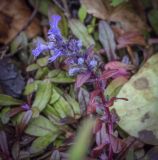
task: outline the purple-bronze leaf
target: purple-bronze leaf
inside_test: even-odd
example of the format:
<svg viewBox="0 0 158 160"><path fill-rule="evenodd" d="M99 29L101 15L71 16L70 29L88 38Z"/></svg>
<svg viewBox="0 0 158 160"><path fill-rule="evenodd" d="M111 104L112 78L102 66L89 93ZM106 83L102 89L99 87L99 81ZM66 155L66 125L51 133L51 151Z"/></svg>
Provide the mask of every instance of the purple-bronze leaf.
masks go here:
<svg viewBox="0 0 158 160"><path fill-rule="evenodd" d="M2 129L0 132L0 149L2 152L3 153L7 156L9 156L8 142L7 139L6 134Z"/></svg>
<svg viewBox="0 0 158 160"><path fill-rule="evenodd" d="M22 118L21 122L19 126L19 133L21 134L24 130L28 124L32 117L32 112L33 111L29 110L25 112Z"/></svg>
<svg viewBox="0 0 158 160"><path fill-rule="evenodd" d="M75 82L75 87L78 88L82 86L85 82L88 82L86 81L90 78L91 74L92 73L81 73L83 74L79 74L77 77L76 84Z"/></svg>

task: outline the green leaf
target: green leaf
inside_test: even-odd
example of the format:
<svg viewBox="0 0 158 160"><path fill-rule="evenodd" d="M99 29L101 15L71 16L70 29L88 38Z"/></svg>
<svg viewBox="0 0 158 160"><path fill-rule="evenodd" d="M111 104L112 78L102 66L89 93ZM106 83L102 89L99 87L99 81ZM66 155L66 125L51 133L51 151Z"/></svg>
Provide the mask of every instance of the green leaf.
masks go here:
<svg viewBox="0 0 158 160"><path fill-rule="evenodd" d="M49 56L47 56L45 57L40 58L37 60L37 64L41 67L47 66L48 64L48 60Z"/></svg>
<svg viewBox="0 0 158 160"><path fill-rule="evenodd" d="M116 111L120 119L119 123L118 123L120 127L130 135L138 138L145 143L154 145L158 145L158 128L157 124L158 110L157 103L158 105L158 66L157 68L158 60L158 54L155 54L149 59L148 60L141 68L121 89L117 97L121 98L121 97L129 99L127 100L129 101L118 100L115 102L113 107Z"/></svg>
<svg viewBox="0 0 158 160"><path fill-rule="evenodd" d="M32 108L34 112L34 116L36 116L36 111L38 116L38 112L41 112L47 105L51 96L52 87L51 83L47 80L48 81L44 81L40 83L39 83L35 98L34 102L33 103Z"/></svg>
<svg viewBox="0 0 158 160"><path fill-rule="evenodd" d="M89 47L91 45L95 44L95 43L91 35L89 35L87 29L79 20L75 19L70 19L69 21L69 25L73 33L76 37L82 41L82 43L85 47Z"/></svg>
<svg viewBox="0 0 158 160"><path fill-rule="evenodd" d="M53 88L52 91L51 97L49 103L49 104L53 104L58 101L61 96L56 90L56 89Z"/></svg>
<svg viewBox="0 0 158 160"><path fill-rule="evenodd" d="M68 116L69 117L74 117L74 114L72 109L69 103L62 97L60 97L58 101L55 103L54 103L53 107L54 105L54 107L61 117L62 118L64 118Z"/></svg>
<svg viewBox="0 0 158 160"><path fill-rule="evenodd" d="M112 0L112 1L111 5L115 7L120 4L124 2L127 2L129 0Z"/></svg>
<svg viewBox="0 0 158 160"><path fill-rule="evenodd" d="M9 106L16 105L20 105L25 102L22 102L24 101L19 100L7 95L1 94L0 95L0 105L3 106Z"/></svg>
<svg viewBox="0 0 158 160"><path fill-rule="evenodd" d="M88 118L90 119L86 119L83 123L80 129L79 130L78 134L75 140L74 144L71 148L69 152L70 158L69 156L69 160L81 160L85 159L86 155L86 154L88 151L89 146L91 141L92 135L93 131L92 133L92 128L94 124L94 119Z"/></svg>
<svg viewBox="0 0 158 160"><path fill-rule="evenodd" d="M75 79L69 76L68 76L67 72L59 70L61 71L59 72L58 73L55 77L51 78L50 77L51 82L56 83L60 83L58 84L62 83L60 84L65 83L63 84L67 83L71 83L75 82Z"/></svg>
<svg viewBox="0 0 158 160"><path fill-rule="evenodd" d="M80 107L78 102L73 98L67 94L64 95L64 96L67 101L70 105L73 110L73 111L76 117L77 116L78 117L79 116L80 118L81 112Z"/></svg>
<svg viewBox="0 0 158 160"><path fill-rule="evenodd" d="M48 119L41 115L39 115L39 117L32 119L29 124L25 131L25 133L30 134L28 135L39 136L45 136L49 134L53 134L51 135L59 133L59 131L57 127L51 123Z"/></svg>
<svg viewBox="0 0 158 160"><path fill-rule="evenodd" d="M39 81L35 81L31 83L29 83L25 86L24 95L28 95L32 93L38 89L38 84L41 82Z"/></svg>
<svg viewBox="0 0 158 160"><path fill-rule="evenodd" d="M52 78L57 76L60 72L62 70L58 69L53 69L55 70L50 71L47 76L48 78Z"/></svg>
<svg viewBox="0 0 158 160"><path fill-rule="evenodd" d="M46 150L47 146L53 142L57 137L59 134L57 133L53 134L52 133L45 135L46 136L36 138L33 142L29 150L31 154L32 153L33 154L34 153L38 153L43 151Z"/></svg>
<svg viewBox="0 0 158 160"><path fill-rule="evenodd" d="M2 109L0 113L0 118L3 124L7 124L9 122L10 118L9 114L10 108L11 107L6 107Z"/></svg>
<svg viewBox="0 0 158 160"><path fill-rule="evenodd" d="M81 22L83 23L87 15L87 11L85 6L81 5L81 6L78 12L78 16Z"/></svg>
<svg viewBox="0 0 158 160"><path fill-rule="evenodd" d="M43 14L43 15L48 16L48 8L52 6L53 6L52 3L52 1L50 0L43 0L45 1L41 0L43 1L39 0L29 0L30 4L34 7L35 7L37 2L38 6L38 11Z"/></svg>
<svg viewBox="0 0 158 160"><path fill-rule="evenodd" d="M29 65L26 69L27 72L35 71L35 70L39 69L39 65L34 63L34 64Z"/></svg>
<svg viewBox="0 0 158 160"><path fill-rule="evenodd" d="M57 112L53 106L49 105L47 105L47 106L43 111L43 112L46 116L47 117L52 120L56 121L56 122L60 120L60 116L58 112Z"/></svg>
<svg viewBox="0 0 158 160"><path fill-rule="evenodd" d="M150 11L148 15L149 20L151 25L158 36L158 9L154 9Z"/></svg>
<svg viewBox="0 0 158 160"><path fill-rule="evenodd" d="M91 34L95 31L96 23L96 18L94 16L90 24L88 26L87 24L88 33Z"/></svg>
<svg viewBox="0 0 158 160"><path fill-rule="evenodd" d="M35 79L38 79L36 80L41 79L42 79L47 75L49 71L48 67L45 67L38 69L37 73L36 71Z"/></svg>

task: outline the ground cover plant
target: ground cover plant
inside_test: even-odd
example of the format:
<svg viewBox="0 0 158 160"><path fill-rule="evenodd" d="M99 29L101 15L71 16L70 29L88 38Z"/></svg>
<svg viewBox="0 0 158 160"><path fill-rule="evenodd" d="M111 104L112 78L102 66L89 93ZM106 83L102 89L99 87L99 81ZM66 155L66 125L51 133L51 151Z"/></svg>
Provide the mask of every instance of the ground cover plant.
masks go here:
<svg viewBox="0 0 158 160"><path fill-rule="evenodd" d="M158 160L158 135L157 118L158 112L157 108L158 100L158 71L157 67L158 57L157 51L158 19L158 2L155 0L150 1L146 0L139 1L125 0L48 0L14 0L11 4L9 0L2 0L2 8L0 8L0 31L1 35L0 40L1 47L0 56L0 159L9 160L83 160Z"/></svg>

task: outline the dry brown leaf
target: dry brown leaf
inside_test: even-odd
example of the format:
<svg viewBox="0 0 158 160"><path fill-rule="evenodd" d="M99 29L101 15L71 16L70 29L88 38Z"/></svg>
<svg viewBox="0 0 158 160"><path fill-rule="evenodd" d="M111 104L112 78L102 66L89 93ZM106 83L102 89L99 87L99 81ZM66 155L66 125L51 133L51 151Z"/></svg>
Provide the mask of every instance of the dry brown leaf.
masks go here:
<svg viewBox="0 0 158 160"><path fill-rule="evenodd" d="M118 46L118 48L128 47L126 46L130 45L140 45L145 46L146 44L144 36L136 32L126 32L126 33L121 35L121 36L117 38Z"/></svg>
<svg viewBox="0 0 158 160"><path fill-rule="evenodd" d="M3 39L9 38L8 37L8 31L10 27L11 19L11 18L4 14L0 12L0 40Z"/></svg>
<svg viewBox="0 0 158 160"><path fill-rule="evenodd" d="M18 31L20 31L22 27L26 24L28 20L31 15L31 12L29 8L23 0L11 0L13 1L7 0L1 0L0 13L0 20L4 20L0 22L0 35L4 35L0 37L0 43L6 44L8 42L16 35ZM34 18L32 22L28 27L26 31L27 34L29 38L31 38L38 34L41 30L40 29L40 25L38 19Z"/></svg>
<svg viewBox="0 0 158 160"><path fill-rule="evenodd" d="M123 31L126 32L135 32L142 33L148 28L145 24L145 23L142 19L132 7L128 4L122 4L117 7L114 8L110 6L110 1L106 0L81 0L81 4L86 7L88 13L91 14L96 17L102 19L112 22L118 22L118 24L121 24L121 29L125 30Z"/></svg>
<svg viewBox="0 0 158 160"><path fill-rule="evenodd" d="M109 15L109 10L108 12L109 6L108 4L107 6L104 0L81 0L81 4L86 7L88 13L91 14L96 17L102 19L107 19Z"/></svg>
<svg viewBox="0 0 158 160"><path fill-rule="evenodd" d="M122 29L126 32L136 32L141 33L145 31L147 27L146 26L145 22L141 19L131 7L127 5L121 5L117 7L113 10L113 11L108 20L114 22L119 22L117 23L121 24Z"/></svg>

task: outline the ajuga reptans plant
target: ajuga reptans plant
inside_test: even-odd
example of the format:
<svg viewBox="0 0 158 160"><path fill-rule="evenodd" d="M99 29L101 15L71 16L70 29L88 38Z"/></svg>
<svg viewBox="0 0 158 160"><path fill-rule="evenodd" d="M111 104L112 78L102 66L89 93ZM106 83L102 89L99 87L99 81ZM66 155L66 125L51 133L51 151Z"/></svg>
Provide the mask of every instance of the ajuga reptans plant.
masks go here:
<svg viewBox="0 0 158 160"><path fill-rule="evenodd" d="M105 160L107 156L109 160L113 160L113 152L114 138L112 138L114 136L114 126L117 120L116 116L115 116L110 112L109 107L113 105L114 101L119 98L114 97L110 98L104 96L104 90L109 80L115 78L119 76L128 76L129 73L126 69L113 67L110 70L108 64L106 69L101 65L103 65L99 57L93 51L93 47L89 47L87 50L83 51L82 46L82 41L74 39L70 39L66 40L62 35L60 30L58 24L61 18L59 15L53 15L50 24L50 28L48 32L48 42L44 43L40 41L37 42L37 46L32 52L35 57L38 57L42 53L46 51L50 51L50 56L48 60L49 63L53 62L62 57L64 61L68 67L68 74L71 76L76 76L76 86L79 87L86 82L92 83L94 90L90 94L90 99L87 108L87 114L93 115L97 115L98 119L94 133L96 137L96 146L91 153L94 157L98 157ZM102 132L107 133L102 138L102 142L98 140ZM101 66L103 71L98 70ZM111 141L111 138L113 140L113 144Z"/></svg>

